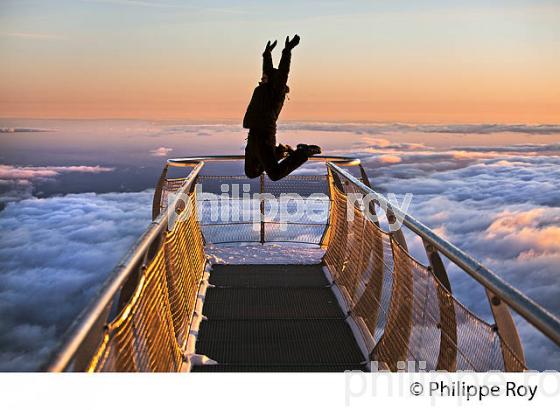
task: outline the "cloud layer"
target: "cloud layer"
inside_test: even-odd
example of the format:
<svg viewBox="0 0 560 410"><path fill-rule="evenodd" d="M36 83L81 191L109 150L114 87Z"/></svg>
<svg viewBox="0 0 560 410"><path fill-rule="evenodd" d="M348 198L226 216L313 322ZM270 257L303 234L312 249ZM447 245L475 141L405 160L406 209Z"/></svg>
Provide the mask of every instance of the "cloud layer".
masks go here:
<svg viewBox="0 0 560 410"><path fill-rule="evenodd" d="M550 154L558 150L558 144L529 144L493 147L463 147L459 149L437 150L428 146L411 148L384 140L364 139L358 146L365 151L360 155L376 189L401 195L408 193L415 194L409 211L439 233L484 263L512 284L556 315L560 315L560 284L558 268L560 262L560 156ZM560 350L518 316L516 320L525 346L529 366L539 369L560 369ZM454 265L448 264L453 290L461 301L488 320L492 321L482 288ZM425 262L422 245L413 235L409 235L412 254Z"/></svg>
<svg viewBox="0 0 560 410"><path fill-rule="evenodd" d="M0 128L0 133L10 133L29 132L47 132L52 131L47 129L31 128Z"/></svg>
<svg viewBox="0 0 560 410"><path fill-rule="evenodd" d="M29 180L37 178L51 178L61 174L62 173L73 172L90 173L109 172L113 170L112 168L97 166L75 166L41 167L21 167L6 165L0 165L0 181L19 180Z"/></svg>
<svg viewBox="0 0 560 410"><path fill-rule="evenodd" d="M553 135L560 134L560 124L493 124L489 123L469 124L416 124L394 123L351 123L329 122L303 122L291 121L278 124L278 130L282 132L292 131L294 132L307 131L335 133L352 133L358 135L402 134L411 133L440 134L466 134L487 135L505 133L510 133L530 135ZM221 133L241 132L243 129L240 124L235 123L213 124L177 124L158 126L155 122L156 127L151 131L154 137L185 133L203 136L211 136Z"/></svg>
<svg viewBox="0 0 560 410"><path fill-rule="evenodd" d="M43 181L53 179L62 174L67 173L80 173L95 174L105 172L112 172L114 168L98 166L73 166L27 167L7 165L0 164L0 204L31 197L32 193L33 183L39 180Z"/></svg>
<svg viewBox="0 0 560 410"><path fill-rule="evenodd" d="M560 134L560 125L556 124L539 125L519 124L454 124L450 125L440 124L431 125L417 124L419 125L398 123L388 124L364 124L358 123L354 124L334 123L300 123L294 122L280 125L278 129L285 130L301 130L331 132L351 132L357 134L381 134L395 132L403 133L408 132L434 133L453 134L484 134L507 133L518 133L532 135L547 135Z"/></svg>
<svg viewBox="0 0 560 410"><path fill-rule="evenodd" d="M451 134L474 133L492 138L499 133L517 133L535 141L537 135L560 135L560 125L447 125L288 123L280 126L281 135L299 134L294 131L313 131L321 137L343 140L348 148L334 153L360 156L376 189L401 195L410 192L415 195L410 208L411 213L494 270L500 275L555 314L560 315L559 245L560 197L560 143L506 145L434 148L429 143L432 133ZM65 327L82 308L106 275L148 222L151 195L149 191L133 194L82 194L43 199L33 198L32 190L34 182L67 177L82 172L93 174L112 171L110 167L20 167L0 165L0 202L9 203L0 215L0 370L31 370L44 359ZM233 134L241 146L244 132L239 125L223 124L175 124L146 131L148 137L165 136L211 144L212 138L223 142ZM530 366L539 369L560 369L560 350L522 320L516 318ZM461 301L488 320L492 321L482 287L449 263L448 267L454 291ZM165 146L151 142L142 147L144 157L167 155L170 143L166 139ZM409 235L411 252L422 260L423 249L420 242ZM426 133L426 143L406 142L406 133ZM324 172L323 164L313 163L297 173ZM464 141L453 137L454 143Z"/></svg>
<svg viewBox="0 0 560 410"><path fill-rule="evenodd" d="M8 204L1 214L0 223L0 371L15 370L23 371L36 369L47 357L66 328L93 296L104 279L130 246L145 229L150 220L150 204L153 192L146 191L138 193L79 194L43 199L32 198Z"/></svg>

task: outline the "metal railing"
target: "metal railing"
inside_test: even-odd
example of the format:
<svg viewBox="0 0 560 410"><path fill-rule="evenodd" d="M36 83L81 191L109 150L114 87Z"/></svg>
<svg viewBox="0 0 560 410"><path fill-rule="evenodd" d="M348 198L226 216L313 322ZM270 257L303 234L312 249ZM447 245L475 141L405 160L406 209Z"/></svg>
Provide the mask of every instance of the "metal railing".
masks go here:
<svg viewBox="0 0 560 410"><path fill-rule="evenodd" d="M103 285L97 297L79 316L66 333L53 357L45 368L50 371L84 370L99 347L103 333L107 334L107 323L127 306L121 303L123 292L130 294L134 292L135 279L153 263L154 256L160 252L169 229L169 212L161 212L167 203L164 197L166 184L175 183L172 191L187 194L191 193L207 161L240 161L244 156L219 156L175 159L168 161L158 182L154 196L153 207L154 221L115 269ZM372 189L359 160L345 157L313 157L312 161L323 161L327 164L330 200L332 204L333 198L332 185L334 179L355 191L374 197L377 203L385 205L387 220L394 220L396 214L404 215L403 225L422 239L428 256L429 267L441 289L437 295L442 311L449 308L445 301L445 294L451 295L451 287L440 254L445 256L478 282L486 289L500 338L516 359L524 363L522 347L513 321L508 306L560 346L560 321L554 316L471 257L392 204L388 204L384 197ZM331 205L329 209L329 218L319 243L328 248L333 234L329 232L337 222L331 220L335 211ZM406 256L406 242L401 230L390 232L390 238L399 249L398 254ZM168 167L187 167L192 168L187 176L173 180L167 178ZM445 344L442 337L440 348L456 342L458 324L455 319L446 325L450 330L450 341ZM341 166L359 166L361 178L356 178ZM181 197L177 196L169 205L169 209L178 210ZM359 237L354 238L354 244L357 239L366 240L367 230L362 230ZM361 256L360 252L353 251L350 256Z"/></svg>
<svg viewBox="0 0 560 410"><path fill-rule="evenodd" d="M226 206L221 196L220 185L225 184L247 186L250 192L259 195L258 204L260 209L258 222L253 218L232 221L227 219L209 220L204 211L212 205L212 200L199 199L200 222L206 242L215 244L238 243L258 243L285 242L313 245L321 245L325 230L328 225L328 218L323 221L311 220L287 221L281 222L267 217L267 210L273 206L278 206L282 193L300 194L302 198L312 194L323 193L323 201L315 200L323 208L327 216L329 212L328 184L326 170L321 174L304 174L290 175L275 183L264 174L252 179L239 175L198 175L197 184L202 193L211 193L217 195L215 201L220 201L222 206ZM240 161L245 157L241 155L222 155L201 157L169 159L159 180L154 197L153 212L154 217L167 206L167 200L182 183L182 178L167 178L169 169L176 167L191 167L202 162L206 163ZM359 159L339 156L314 156L309 158L309 162L330 162L346 168L357 167L362 179L368 183L366 174ZM228 205L234 208L240 201L235 202L235 198L231 197ZM235 229L225 229L228 225Z"/></svg>
<svg viewBox="0 0 560 410"><path fill-rule="evenodd" d="M164 184L171 180L167 180L167 172L169 167L188 167L191 171L184 177L175 179L177 183L174 192L187 194L193 190L198 177L206 162L211 161L237 161L245 158L241 155L231 155L227 156L212 156L169 159L159 179L153 198L153 220L143 235L139 238L120 262L113 270L101 287L95 298L78 316L63 335L58 346L42 369L55 372L66 371L83 371L87 369L94 354L102 341L102 335L106 331L108 321L123 310L123 300L133 292L137 279L155 256L161 246L169 227L169 212L162 212L168 205L171 210L181 207L181 195L177 195L169 205L162 197ZM352 158L331 156L325 157L317 156L310 160L323 162L331 161L343 166L360 166L360 161Z"/></svg>
<svg viewBox="0 0 560 410"><path fill-rule="evenodd" d="M448 241L438 235L411 215L405 212L394 204L388 202L386 198L372 189L370 185L359 180L345 170L333 163L327 163L329 170L364 194L372 197L387 210L387 216L390 220L395 214L399 214L403 219L403 225L422 239L430 262L430 267L440 282L451 292L451 287L445 269L438 252L446 257L483 286L486 290L498 331L514 352L519 358L524 359L523 351L515 325L507 306L511 307L517 313L558 345L560 345L560 320L541 306L508 283L492 271ZM397 243L406 250L406 243L401 232L397 231L391 233L395 238Z"/></svg>
<svg viewBox="0 0 560 410"><path fill-rule="evenodd" d="M123 291L130 294L134 291L135 280L145 268L160 248L168 226L169 212L161 212L152 222L144 234L142 235L108 277L95 298L81 313L65 333L58 347L46 366L46 370L56 372L70 370L82 371L86 369L92 356L102 339L102 334L112 312L114 317L123 307L120 302ZM204 163L200 163L195 165L183 183L181 191L186 193L190 191Z"/></svg>

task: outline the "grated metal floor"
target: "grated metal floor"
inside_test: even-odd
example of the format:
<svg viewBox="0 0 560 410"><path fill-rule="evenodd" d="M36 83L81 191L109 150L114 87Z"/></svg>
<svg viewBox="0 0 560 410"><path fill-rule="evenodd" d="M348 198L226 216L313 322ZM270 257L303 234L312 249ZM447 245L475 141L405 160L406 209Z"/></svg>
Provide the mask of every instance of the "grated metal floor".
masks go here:
<svg viewBox="0 0 560 410"><path fill-rule="evenodd" d="M217 287L208 289L202 313L209 319L201 324L196 351L218 361L219 365L195 367L192 371L245 372L322 372L352 370L364 370L363 357L333 293L330 288L320 265L214 265L209 282Z"/></svg>

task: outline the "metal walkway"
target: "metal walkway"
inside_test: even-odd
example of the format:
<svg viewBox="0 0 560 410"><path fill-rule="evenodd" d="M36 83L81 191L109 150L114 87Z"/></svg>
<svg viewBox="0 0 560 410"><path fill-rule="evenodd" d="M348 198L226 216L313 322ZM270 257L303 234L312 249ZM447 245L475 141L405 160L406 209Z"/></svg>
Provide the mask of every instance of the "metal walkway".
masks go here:
<svg viewBox="0 0 560 410"><path fill-rule="evenodd" d="M44 368L51 371L130 372L223 371L323 371L366 370L365 363L376 362L382 367L396 372L404 362L424 363L426 370L467 371L526 371L523 348L510 309L560 346L560 320L476 260L373 190L358 159L335 157L314 157L309 160L327 162L323 174L292 175L275 182L262 175L258 180L239 175L217 175L211 167L204 173L205 162L240 162L244 156L169 159L158 181L153 200L153 222L103 284L99 294L75 321ZM482 317L469 310L453 292L447 266L478 281L487 295L492 318ZM293 211L284 200L286 194L292 199L296 193L305 212L294 221L270 210ZM279 246L286 243L297 247L276 260L277 248L273 254L250 251L252 244ZM409 252L407 241L411 239L424 245L426 264ZM226 257L215 257L206 245L227 247ZM232 258L240 248L249 252L236 261L247 265L234 265ZM196 354L204 355L219 363L196 367L198 363L209 363ZM319 258L308 252L310 248L324 251ZM287 260L308 265L279 265ZM331 280L336 284L336 296L329 284ZM322 270L329 271L328 281Z"/></svg>
<svg viewBox="0 0 560 410"><path fill-rule="evenodd" d="M196 352L207 356L220 364L195 367L192 371L257 371L261 372L296 371L322 371L365 370L364 358L357 345L350 328L325 276L320 265L214 265L209 282L216 287L208 288L202 313L208 318L201 325L196 346Z"/></svg>

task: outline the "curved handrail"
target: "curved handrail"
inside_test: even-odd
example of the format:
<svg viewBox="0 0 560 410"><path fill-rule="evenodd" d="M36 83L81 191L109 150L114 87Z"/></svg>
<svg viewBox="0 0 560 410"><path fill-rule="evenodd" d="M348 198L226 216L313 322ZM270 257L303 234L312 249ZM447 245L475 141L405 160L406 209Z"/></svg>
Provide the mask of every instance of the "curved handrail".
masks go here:
<svg viewBox="0 0 560 410"><path fill-rule="evenodd" d="M404 215L403 224L433 246L458 266L501 299L530 323L560 346L560 323L559 319L471 257L449 242L439 236L413 217L405 213L393 204L388 204L392 209ZM47 368L51 371L62 371L67 368L107 307L114 299L123 285L155 241L167 226L168 212L162 212L152 223L150 227L135 244L104 283L97 297L78 317L67 332ZM179 166L190 166L194 167L187 177L182 188L184 192L189 190L204 165L204 161L221 160L225 161L242 159L244 156L210 156L168 160ZM365 192L371 194L380 201L387 202L382 196L356 178L332 161L327 161L328 157L321 157L316 160L326 161L328 166ZM353 162L353 158L335 157L345 164ZM359 160L352 165L359 165Z"/></svg>
<svg viewBox="0 0 560 410"><path fill-rule="evenodd" d="M560 320L555 316L476 260L448 241L440 237L424 224L395 205L390 203L381 195L335 164L326 163L335 171L354 184L365 193L372 196L378 201L385 204L394 212L404 216L403 225L408 228L429 243L488 290L497 296L521 316L557 344L560 345Z"/></svg>
<svg viewBox="0 0 560 410"><path fill-rule="evenodd" d="M189 157L185 158L169 159L160 177L154 196L154 205L157 201L157 211L150 226L131 248L105 281L94 300L83 310L65 333L59 347L51 357L46 368L49 371L64 371L72 361L80 347L95 326L97 321L103 314L106 308L113 300L121 288L157 238L161 235L168 225L168 212L159 212L162 184L165 179L168 166L180 166L193 168L186 177L185 181L181 189L184 193L190 190L206 161L227 161L244 159L244 155L222 155L219 156ZM315 161L334 162L343 166L349 166L360 165L360 160L347 157L327 156L318 156L310 158Z"/></svg>
<svg viewBox="0 0 560 410"><path fill-rule="evenodd" d="M245 155L204 155L206 156L192 157L174 158L168 159L163 169L158 181L152 204L152 218L154 219L160 214L160 209L163 185L166 179L169 167L192 167L209 162L214 162L237 161L244 160ZM362 177L367 180L367 176L361 165L360 159L356 158L341 156L318 156L309 157L309 161L330 163L334 163L344 167L359 166Z"/></svg>
<svg viewBox="0 0 560 410"><path fill-rule="evenodd" d="M192 157L176 158L168 159L167 164L171 166L181 167L182 166L187 167L194 166L201 162L206 161L214 162L225 161L243 160L246 156L242 155L207 155L209 156ZM342 156L311 156L308 161L323 162L331 162L343 166L357 166L361 163L360 159Z"/></svg>

